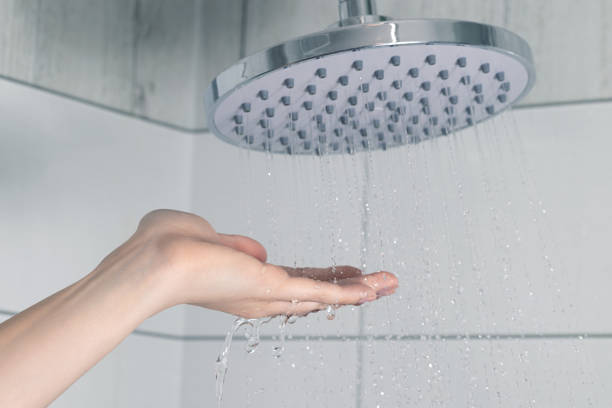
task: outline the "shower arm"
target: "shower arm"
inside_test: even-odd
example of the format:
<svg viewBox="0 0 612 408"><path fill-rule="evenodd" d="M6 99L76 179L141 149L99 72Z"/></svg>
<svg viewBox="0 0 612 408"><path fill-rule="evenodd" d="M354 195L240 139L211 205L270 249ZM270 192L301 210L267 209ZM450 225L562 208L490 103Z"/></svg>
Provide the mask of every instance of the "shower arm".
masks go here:
<svg viewBox="0 0 612 408"><path fill-rule="evenodd" d="M378 22L390 20L390 18L383 16L377 14L376 0L339 0L338 6L339 16L339 21L336 26L345 26L357 24L361 24Z"/></svg>

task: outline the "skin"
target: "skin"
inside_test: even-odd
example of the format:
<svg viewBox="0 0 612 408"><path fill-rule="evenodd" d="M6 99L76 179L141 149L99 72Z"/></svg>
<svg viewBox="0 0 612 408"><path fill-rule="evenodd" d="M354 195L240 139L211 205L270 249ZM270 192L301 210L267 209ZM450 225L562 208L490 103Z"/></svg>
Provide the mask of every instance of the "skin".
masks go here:
<svg viewBox="0 0 612 408"><path fill-rule="evenodd" d="M167 210L156 210L143 217L135 233L123 244L111 253L90 273L80 280L13 317L0 325L0 407L40 407L48 405L82 375L106 355L147 318L163 310L179 304L192 304L248 318L282 315L304 315L334 305L358 305L393 293L398 285L396 277L386 271L363 276L358 269L346 266L325 269L307 268L292 269L266 263L266 251L260 243L247 237L217 233L206 220L192 214Z"/></svg>

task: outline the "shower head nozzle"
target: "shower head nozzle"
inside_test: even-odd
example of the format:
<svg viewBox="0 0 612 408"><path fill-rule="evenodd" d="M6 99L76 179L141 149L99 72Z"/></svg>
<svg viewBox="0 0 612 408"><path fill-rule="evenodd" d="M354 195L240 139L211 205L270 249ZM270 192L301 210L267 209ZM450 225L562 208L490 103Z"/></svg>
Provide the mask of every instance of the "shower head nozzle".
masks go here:
<svg viewBox="0 0 612 408"><path fill-rule="evenodd" d="M383 149L421 141L445 135L495 116L518 101L529 92L536 78L530 48L522 38L503 28L471 22L435 19L387 20L383 17L371 16L377 21L350 23L352 17L342 19L338 26L277 45L243 59L217 76L208 88L206 98L209 128L221 139L244 148L290 154L352 153L357 151Z"/></svg>

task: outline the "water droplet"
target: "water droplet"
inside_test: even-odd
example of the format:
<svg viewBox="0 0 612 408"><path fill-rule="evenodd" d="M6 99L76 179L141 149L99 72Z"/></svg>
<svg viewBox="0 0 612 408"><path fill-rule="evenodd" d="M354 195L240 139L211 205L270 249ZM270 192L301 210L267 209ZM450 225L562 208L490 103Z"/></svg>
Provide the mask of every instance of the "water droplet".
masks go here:
<svg viewBox="0 0 612 408"><path fill-rule="evenodd" d="M245 334L247 340L246 345L246 350L249 354L254 352L260 343L260 336L259 331L262 321L263 320L257 319L249 320L249 326L247 326L247 330Z"/></svg>
<svg viewBox="0 0 612 408"><path fill-rule="evenodd" d="M281 357L285 349L286 326L289 319L289 317L285 316L280 316L281 321L279 326L280 330L279 337L279 344L273 347L273 356L277 359Z"/></svg>
<svg viewBox="0 0 612 408"><path fill-rule="evenodd" d="M274 358L278 358L277 359L281 357L283 352L284 352L284 346L280 345L277 345L273 347L273 354Z"/></svg>
<svg viewBox="0 0 612 408"><path fill-rule="evenodd" d="M333 320L335 319L336 313L335 309L332 305L328 305L326 309L326 316L328 320Z"/></svg>

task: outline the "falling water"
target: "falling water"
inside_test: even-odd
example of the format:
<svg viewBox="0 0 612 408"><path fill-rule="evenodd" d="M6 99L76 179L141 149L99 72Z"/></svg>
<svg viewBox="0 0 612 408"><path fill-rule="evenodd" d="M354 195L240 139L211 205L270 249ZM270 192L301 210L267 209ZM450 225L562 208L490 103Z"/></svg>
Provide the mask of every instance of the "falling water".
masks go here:
<svg viewBox="0 0 612 408"><path fill-rule="evenodd" d="M280 327L279 339L279 343L273 347L273 354L274 358L281 358L285 349L286 334L287 324L290 317L284 316L279 316L280 322L279 329Z"/></svg>
<svg viewBox="0 0 612 408"><path fill-rule="evenodd" d="M285 250L288 263L296 267L305 262L335 266L345 256L368 272L384 267L398 274L403 285L395 296L357 311L359 322L355 336L346 336L359 342L355 347L359 364L354 382L355 406L449 406L455 403L467 406L504 406L514 397L517 405L531 407L554 403L557 397L544 398L537 387L564 387L563 395L575 405L593 406L593 399L571 391L570 384L562 383L552 364L547 370L545 362L552 362L560 349L556 342L527 342L519 333L536 330L547 295L555 297L555 314L564 317L560 270L549 231L542 224L547 212L532 185L533 180L524 164L521 139L511 117L505 116L467 131L453 132L446 138L398 148L380 154L368 152L338 156L267 158L264 181L254 173L251 188L266 191L265 212L271 261L279 260ZM246 327L246 351L252 354L261 340L258 323L233 325L217 363L217 398L220 403L231 337L240 326ZM295 366L299 361L281 357L292 340L285 331L295 318L282 317L273 354L277 365ZM599 382L590 376L588 353L584 352L584 340L573 339L579 380L590 385ZM306 348L296 347L300 352L313 353L311 336L321 323L310 317L304 319ZM307 358L330 373L337 369L329 363L329 350L322 347ZM543 272L550 287L549 291L532 281ZM320 316L335 319L337 309L330 304ZM537 250L542 258L539 265L526 255ZM524 208L528 208L535 225L526 223ZM535 370L546 375L545 384L536 376ZM284 388L284 378L279 374L279 392ZM321 405L331 395L321 394ZM256 202L247 210L256 214ZM356 237L344 231L359 231ZM461 387L461 394L451 391Z"/></svg>
<svg viewBox="0 0 612 408"><path fill-rule="evenodd" d="M326 309L326 316L328 320L334 320L336 315L336 313L335 309L333 305L328 305Z"/></svg>
<svg viewBox="0 0 612 408"><path fill-rule="evenodd" d="M220 408L223 394L223 387L228 368L228 361L232 340L235 333L241 326L248 323L248 320L243 318L237 318L234 322L231 328L226 335L223 348L216 361L215 368L216 385L215 390L216 390L217 406Z"/></svg>

